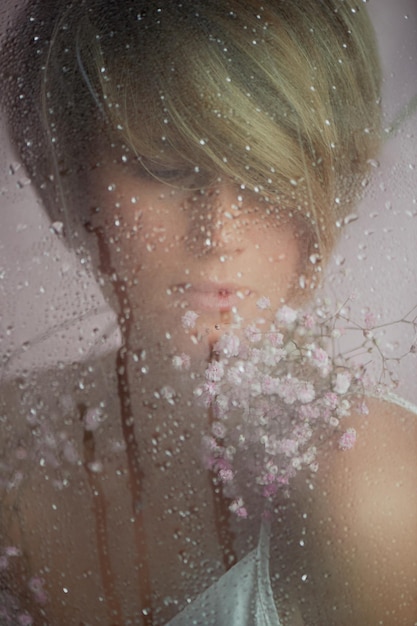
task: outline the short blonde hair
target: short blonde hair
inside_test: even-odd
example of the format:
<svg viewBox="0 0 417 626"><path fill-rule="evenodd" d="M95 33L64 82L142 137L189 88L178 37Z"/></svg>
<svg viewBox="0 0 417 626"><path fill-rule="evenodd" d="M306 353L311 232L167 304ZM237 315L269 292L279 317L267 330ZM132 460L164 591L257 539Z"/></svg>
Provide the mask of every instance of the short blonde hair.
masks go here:
<svg viewBox="0 0 417 626"><path fill-rule="evenodd" d="M166 0L159 5L151 0L100 0L63 2L56 0L54 22L44 50L46 55L41 88L41 125L58 161L58 175L82 169L79 156L82 142L104 126L112 130L137 156L156 166L172 163L197 167L212 175L225 176L268 199L274 205L299 214L308 222L315 246L323 259L327 258L335 240L337 225L359 196L380 139L380 72L373 30L364 6L352 0Z"/></svg>

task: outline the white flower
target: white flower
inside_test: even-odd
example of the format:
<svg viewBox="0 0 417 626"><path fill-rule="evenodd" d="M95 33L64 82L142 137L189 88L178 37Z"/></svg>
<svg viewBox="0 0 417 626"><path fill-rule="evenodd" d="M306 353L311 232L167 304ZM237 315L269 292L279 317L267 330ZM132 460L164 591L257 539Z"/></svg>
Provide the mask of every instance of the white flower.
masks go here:
<svg viewBox="0 0 417 626"><path fill-rule="evenodd" d="M198 314L191 310L188 310L182 317L182 324L185 329L193 329L195 326L196 321L199 316Z"/></svg>
<svg viewBox="0 0 417 626"><path fill-rule="evenodd" d="M334 390L337 394L341 395L345 394L348 390L350 386L351 382L351 375L347 372L337 373L334 386Z"/></svg>
<svg viewBox="0 0 417 626"><path fill-rule="evenodd" d="M315 391L312 383L305 381L299 381L298 385L296 390L297 398L302 404L307 404L311 402L315 399Z"/></svg>
<svg viewBox="0 0 417 626"><path fill-rule="evenodd" d="M242 364L239 363L231 367L227 371L227 380L234 386L238 386L242 385L244 378L244 369Z"/></svg>
<svg viewBox="0 0 417 626"><path fill-rule="evenodd" d="M276 320L280 323L287 325L294 323L297 319L297 315L298 317L297 311L285 305L279 309L276 314Z"/></svg>
<svg viewBox="0 0 417 626"><path fill-rule="evenodd" d="M182 355L177 355L172 358L172 363L175 369L180 370L185 370L189 369L190 365L190 356L184 353L180 354Z"/></svg>
<svg viewBox="0 0 417 626"><path fill-rule="evenodd" d="M350 413L351 405L349 401L345 397L339 404L336 411L337 415L339 418L348 416Z"/></svg>
<svg viewBox="0 0 417 626"><path fill-rule="evenodd" d="M165 386L160 389L160 393L161 397L165 399L168 403L172 405L174 404L175 395L175 390L171 387L168 385Z"/></svg>

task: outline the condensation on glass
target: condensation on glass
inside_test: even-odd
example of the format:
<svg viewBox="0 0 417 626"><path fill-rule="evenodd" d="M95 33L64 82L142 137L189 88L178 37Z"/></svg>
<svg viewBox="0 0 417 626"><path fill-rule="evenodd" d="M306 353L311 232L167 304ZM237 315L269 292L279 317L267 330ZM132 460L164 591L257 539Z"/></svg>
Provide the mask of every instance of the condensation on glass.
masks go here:
<svg viewBox="0 0 417 626"><path fill-rule="evenodd" d="M1 9L3 100L0 196L1 389L0 410L0 624L124 625L309 626L353 624L411 624L417 622L416 465L417 424L416 367L417 338L416 239L417 232L416 75L417 6L412 0L370 1L167 2L30 0L18 8L11 2ZM382 74L379 82L370 28L365 11L376 31Z"/></svg>

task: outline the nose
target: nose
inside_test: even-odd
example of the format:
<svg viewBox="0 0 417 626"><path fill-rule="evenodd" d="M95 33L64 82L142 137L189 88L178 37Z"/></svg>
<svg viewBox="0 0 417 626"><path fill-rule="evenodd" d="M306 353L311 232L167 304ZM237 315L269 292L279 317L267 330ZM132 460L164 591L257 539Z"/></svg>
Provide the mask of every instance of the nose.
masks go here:
<svg viewBox="0 0 417 626"><path fill-rule="evenodd" d="M198 238L203 249L206 253L220 249L224 252L228 250L236 252L243 248L241 217L243 213L244 198L242 189L235 183L220 181L215 185L201 191L193 215L193 226L194 236L196 235L195 226L197 221L199 225L199 233Z"/></svg>

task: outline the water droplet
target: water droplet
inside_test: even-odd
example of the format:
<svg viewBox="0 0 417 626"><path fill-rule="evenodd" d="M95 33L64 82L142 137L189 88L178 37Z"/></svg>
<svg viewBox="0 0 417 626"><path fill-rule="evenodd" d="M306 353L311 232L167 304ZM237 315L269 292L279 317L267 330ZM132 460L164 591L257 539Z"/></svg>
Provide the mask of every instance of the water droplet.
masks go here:
<svg viewBox="0 0 417 626"><path fill-rule="evenodd" d="M50 231L59 236L62 236L64 232L64 226L63 222L59 221L56 221L52 223L50 227Z"/></svg>
<svg viewBox="0 0 417 626"><path fill-rule="evenodd" d="M349 224L357 220L360 217L356 214L352 213L345 217L343 221L345 225Z"/></svg>
<svg viewBox="0 0 417 626"><path fill-rule="evenodd" d="M89 470L94 473L101 473L103 470L103 464L99 461L95 461L88 464L88 466Z"/></svg>
<svg viewBox="0 0 417 626"><path fill-rule="evenodd" d="M13 175L19 170L21 166L20 163L16 162L14 162L9 165L9 172L12 176Z"/></svg>
<svg viewBox="0 0 417 626"><path fill-rule="evenodd" d="M27 186L31 183L31 180L28 178L27 177L23 177L17 181L16 186L20 189L21 189Z"/></svg>

